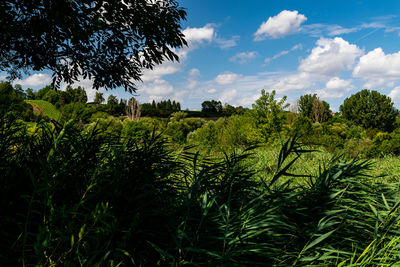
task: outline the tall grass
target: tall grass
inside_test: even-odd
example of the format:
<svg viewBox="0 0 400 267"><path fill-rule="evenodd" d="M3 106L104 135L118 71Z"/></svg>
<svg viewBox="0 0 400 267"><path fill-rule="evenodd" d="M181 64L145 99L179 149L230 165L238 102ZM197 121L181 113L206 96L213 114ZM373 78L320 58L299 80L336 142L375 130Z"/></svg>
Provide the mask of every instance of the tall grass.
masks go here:
<svg viewBox="0 0 400 267"><path fill-rule="evenodd" d="M312 153L299 144L295 136L284 143L274 163L265 161L269 174L260 176L248 162L257 155L254 149L213 159L189 151L173 152L162 138L153 135L149 140L136 141L115 136L104 137L95 126L88 133L71 121L63 125L41 124L33 135L26 135L24 126L4 118L0 125L1 218L0 247L0 265L8 266L18 264L28 266L119 266L123 265L144 266L178 266L185 265L202 266L281 266L326 265L379 266L392 265L400 261L399 232L399 183L371 183L370 162L356 160L348 162L336 156L314 173L292 173L298 160Z"/></svg>

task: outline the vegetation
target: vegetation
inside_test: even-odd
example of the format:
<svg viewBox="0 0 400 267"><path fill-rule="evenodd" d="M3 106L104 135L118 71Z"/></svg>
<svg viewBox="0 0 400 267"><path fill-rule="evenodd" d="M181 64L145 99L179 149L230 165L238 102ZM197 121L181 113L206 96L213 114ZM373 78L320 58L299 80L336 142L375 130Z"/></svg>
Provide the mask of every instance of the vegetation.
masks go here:
<svg viewBox="0 0 400 267"><path fill-rule="evenodd" d="M5 119L1 124L0 169L8 175L2 177L1 201L2 219L1 246L0 260L3 265L12 265L17 262L24 265L144 265L148 266L161 265L254 265L387 265L399 262L399 241L398 183L372 181L366 173L371 167L368 162L354 160L347 163L339 158L334 158L314 174L304 174L291 172L298 159L305 158L310 151L298 143L297 137L291 138L283 144L276 161L263 163L272 165L265 176L259 176L246 162L251 159L252 150L227 155L220 159L201 157L188 151L171 151L160 137L150 136L141 140L108 135L106 139L95 127L87 131L70 121L61 126L57 124L53 127L45 123L40 125L33 135L23 134L26 128L17 121Z"/></svg>
<svg viewBox="0 0 400 267"><path fill-rule="evenodd" d="M44 100L27 100L25 101L33 106L33 111L43 115L51 119L55 120L59 120L61 117L61 112L53 105L49 102Z"/></svg>
<svg viewBox="0 0 400 267"><path fill-rule="evenodd" d="M174 50L186 44L179 26L187 13L174 1L127 0L123 1L46 1L4 0L0 4L0 71L6 71L14 78L19 76L20 71L49 69L53 71L53 84L36 91L6 82L0 84L0 266L344 266L400 266L400 120L390 98L373 91L363 90L345 100L338 114L332 114L328 103L311 94L301 96L295 108L287 109L286 96L277 100L275 91L267 92L263 89L251 109L236 107L213 100L203 102L201 111L181 111L181 103L169 99L140 105L134 98L128 100L96 93L93 103L89 103L85 88L69 86L63 91L54 88L62 81L71 84L81 76L94 79L94 88L112 89L121 86L132 93L143 69L150 69L166 60L179 60Z"/></svg>
<svg viewBox="0 0 400 267"><path fill-rule="evenodd" d="M370 126L341 114L331 114L328 104L314 95L300 96L298 112L287 111L286 96L276 100L276 92L263 91L250 109L209 101L218 111L180 111L180 102L166 100L139 105L133 97L128 101L109 94L106 100L101 93L97 93L94 103L88 103L85 89L68 87L64 92L47 86L37 91L27 90L4 81L0 86L0 156L0 228L0 265L47 266L180 266L184 265L197 266L394 266L400 264L400 214L399 210L400 160L400 121L392 121L390 127ZM390 118L397 113L388 97L362 91L355 97L372 95L380 101L367 100L371 107L373 103L389 107L362 114L365 120ZM352 96L342 106L342 110L347 106ZM388 111L390 116L375 113Z"/></svg>
<svg viewBox="0 0 400 267"><path fill-rule="evenodd" d="M374 128L385 131L391 131L394 129L394 125L398 111L393 106L393 104L390 98L375 91L370 91L365 89L344 100L344 104L340 106L340 110L345 118L354 122L355 124L360 125L367 129L370 128Z"/></svg>
<svg viewBox="0 0 400 267"><path fill-rule="evenodd" d="M103 88L112 89L118 87L122 87L131 92L136 91L134 82L140 81L141 71L145 68L150 69L166 60L179 60L173 49L186 45L180 23L186 16L186 11L178 5L178 1L143 1L137 0L115 1L73 1L65 0L54 2L39 0L35 1L15 0L5 0L0 2L0 56L0 71L7 71L12 78L20 76L21 70L39 70L48 69L53 71L53 84L58 85L62 80L69 84L82 78L91 78L95 89Z"/></svg>
<svg viewBox="0 0 400 267"><path fill-rule="evenodd" d="M310 95L312 94L308 94L301 96L297 103L298 107L298 112L302 115L309 118L313 123L317 122L319 123L328 121L331 116L331 114L330 105L325 101L320 100L317 96L316 94Z"/></svg>

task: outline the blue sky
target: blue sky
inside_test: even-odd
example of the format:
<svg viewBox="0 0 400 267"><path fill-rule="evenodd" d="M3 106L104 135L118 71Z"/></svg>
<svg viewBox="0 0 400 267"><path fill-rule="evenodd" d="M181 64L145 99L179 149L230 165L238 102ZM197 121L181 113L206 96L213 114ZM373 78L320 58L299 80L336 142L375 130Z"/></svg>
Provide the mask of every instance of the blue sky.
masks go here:
<svg viewBox="0 0 400 267"><path fill-rule="evenodd" d="M180 101L183 108L200 109L202 101L213 99L226 103L250 107L260 95L261 88L268 91L276 90L278 97L287 96L289 103L293 103L303 94L314 93L331 104L332 109L336 112L345 98L364 88L376 90L391 97L397 107L400 107L400 18L400 1L291 1L283 0L279 1L195 0L180 0L180 4L188 10L187 21L183 22L182 28L189 43L188 47L176 51L181 58L180 62L167 62L157 67L152 71L144 71L143 84L138 84L137 97L141 103L170 98ZM37 89L50 81L48 73L33 73L18 82L25 88L30 87ZM95 91L90 89L91 81L84 80L79 84L86 88L90 99ZM129 95L122 90L106 91L105 95L113 94L127 99Z"/></svg>

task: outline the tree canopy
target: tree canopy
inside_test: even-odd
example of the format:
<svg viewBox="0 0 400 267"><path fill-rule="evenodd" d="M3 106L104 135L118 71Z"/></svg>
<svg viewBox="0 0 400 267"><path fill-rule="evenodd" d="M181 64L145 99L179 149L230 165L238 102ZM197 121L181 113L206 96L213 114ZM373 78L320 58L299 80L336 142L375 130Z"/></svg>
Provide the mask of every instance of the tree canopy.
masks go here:
<svg viewBox="0 0 400 267"><path fill-rule="evenodd" d="M209 100L211 101L206 101L202 102L202 111L205 112L216 112L221 113L223 111L223 107L221 102L219 101L213 100Z"/></svg>
<svg viewBox="0 0 400 267"><path fill-rule="evenodd" d="M343 104L340 106L340 110L345 118L352 121L356 124L360 125L367 129L370 128L374 128L386 131L393 131L394 125L398 111L394 107L390 97L383 95L376 91L372 91L365 89L345 99Z"/></svg>
<svg viewBox="0 0 400 267"><path fill-rule="evenodd" d="M265 124L264 129L270 132L272 130L279 132L281 128L284 118L284 112L283 114L284 109L288 108L290 104L285 103L287 98L288 97L284 96L279 100L275 98L276 91L274 90L270 93L262 89L260 98L256 100L255 104L252 105L255 115L259 124Z"/></svg>
<svg viewBox="0 0 400 267"><path fill-rule="evenodd" d="M38 0L2 0L0 4L0 71L6 71L11 79L21 77L21 71L50 69L53 73L53 84L57 86L63 81L70 84L82 78L89 78L93 80L93 89L103 88L110 89L121 87L130 92L136 92L135 82L140 81L142 70L146 68L150 69L166 60L179 60L173 49L186 45L180 23L186 16L186 11L180 7L176 0L126 0L122 1L102 0L83 0L79 1L63 0L54 1Z"/></svg>
<svg viewBox="0 0 400 267"><path fill-rule="evenodd" d="M309 118L312 122L326 122L331 117L331 113L330 106L327 102L319 99L316 94L310 95L312 94L305 94L299 98L297 105L298 105L298 110L299 114Z"/></svg>

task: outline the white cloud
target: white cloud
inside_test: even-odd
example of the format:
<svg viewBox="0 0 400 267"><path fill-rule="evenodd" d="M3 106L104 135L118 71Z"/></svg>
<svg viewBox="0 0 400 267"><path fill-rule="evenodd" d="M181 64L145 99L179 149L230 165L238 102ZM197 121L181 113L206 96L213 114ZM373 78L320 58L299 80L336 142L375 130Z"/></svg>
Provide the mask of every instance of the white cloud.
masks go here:
<svg viewBox="0 0 400 267"><path fill-rule="evenodd" d="M39 74L34 74L28 77L23 80L17 80L13 83L15 84L19 84L22 86L27 86L25 87L33 86L31 87L42 86L47 85L51 83L51 77L47 74L41 73L37 73Z"/></svg>
<svg viewBox="0 0 400 267"><path fill-rule="evenodd" d="M339 98L343 97L345 93L350 91L355 88L351 85L352 81L350 80L345 80L341 79L338 77L332 77L326 84L325 88L321 90L316 91L317 95L321 97L322 98L328 99Z"/></svg>
<svg viewBox="0 0 400 267"><path fill-rule="evenodd" d="M229 49L229 48L237 46L237 44L236 40L239 39L239 36L235 36L231 38L233 39L229 39L219 38L220 37L215 38L215 41L221 49Z"/></svg>
<svg viewBox="0 0 400 267"><path fill-rule="evenodd" d="M214 36L215 31L211 24L208 24L203 27L199 28L191 28L189 27L182 31L185 36L185 38L189 45L194 44L202 43L205 41L211 42Z"/></svg>
<svg viewBox="0 0 400 267"><path fill-rule="evenodd" d="M173 95L172 99L179 102L183 102L185 97L188 93L188 91L184 90L179 90L181 91L176 91Z"/></svg>
<svg viewBox="0 0 400 267"><path fill-rule="evenodd" d="M198 81L197 79L200 75L200 71L198 69L194 68L188 72L189 76L185 85L185 87L189 89L193 89L198 86Z"/></svg>
<svg viewBox="0 0 400 267"><path fill-rule="evenodd" d="M264 61L265 63L269 63L274 60L280 57L288 54L292 51L299 50L297 49L302 49L302 45L300 44L298 44L294 46L289 50L284 50L273 56L265 59Z"/></svg>
<svg viewBox="0 0 400 267"><path fill-rule="evenodd" d="M328 39L322 38L317 41L317 46L313 48L311 53L308 57L301 61L301 63L298 69L303 72L306 72L315 75L319 75L332 76L338 74L340 71L349 70L353 67L356 59L363 54L362 50L355 45L351 44L339 37L332 39Z"/></svg>
<svg viewBox="0 0 400 267"><path fill-rule="evenodd" d="M284 10L277 15L273 17L269 17L267 21L262 23L256 32L254 40L258 41L263 40L269 37L272 38L279 38L299 31L301 24L308 19L303 15L298 13L298 11L292 11Z"/></svg>
<svg viewBox="0 0 400 267"><path fill-rule="evenodd" d="M194 77L192 78L200 76L200 71L198 69L194 68L190 69L192 70L188 70L190 71L188 72L190 77Z"/></svg>
<svg viewBox="0 0 400 267"><path fill-rule="evenodd" d="M272 90L273 89L277 91L277 92L284 93L302 90L310 87L312 83L312 81L311 77L308 73L302 72L295 74L278 78L278 81L277 81L272 84L268 87Z"/></svg>
<svg viewBox="0 0 400 267"><path fill-rule="evenodd" d="M361 39L369 35L377 30L387 27L383 24L378 22L373 22L371 23L366 23L353 27L346 28L339 25L333 24L314 24L306 25L302 27L301 31L312 36L316 37L320 37L325 35L332 36L336 36L351 33L360 31L366 29L373 29L375 30L369 33L365 36L360 38Z"/></svg>
<svg viewBox="0 0 400 267"><path fill-rule="evenodd" d="M231 72L224 72L226 73L219 74L214 80L217 84L222 85L226 85L234 83L239 77L239 75Z"/></svg>
<svg viewBox="0 0 400 267"><path fill-rule="evenodd" d="M364 87L370 88L374 88L384 86L388 87L393 86L394 82L395 81L400 79L400 51L396 53L390 54L385 54L382 48L376 48L365 55L361 57L356 67L354 68L353 75L355 77L363 79L365 82Z"/></svg>
<svg viewBox="0 0 400 267"><path fill-rule="evenodd" d="M220 101L223 103L227 103L232 102L232 101L237 95L237 90L235 89L231 90L227 90L223 91L219 98L219 102Z"/></svg>
<svg viewBox="0 0 400 267"><path fill-rule="evenodd" d="M390 92L388 96L391 98L394 103L399 104L400 104L400 86L395 87L391 92Z"/></svg>
<svg viewBox="0 0 400 267"><path fill-rule="evenodd" d="M208 89L207 92L211 94L213 94L217 92L218 91L214 88L210 88L212 89Z"/></svg>
<svg viewBox="0 0 400 267"><path fill-rule="evenodd" d="M245 52L238 53L229 59L231 60L229 61L234 62L238 62L242 64L246 63L255 58L257 54L257 52L253 51L247 51Z"/></svg>
<svg viewBox="0 0 400 267"><path fill-rule="evenodd" d="M153 97L156 96L158 100L159 98L157 97L160 97L171 94L174 90L173 86L167 82L168 81L162 79L158 79L151 82L149 82L140 87L140 92L149 95Z"/></svg>
<svg viewBox="0 0 400 267"><path fill-rule="evenodd" d="M152 70L148 69L145 69L141 78L143 82L149 82L159 79L164 76L167 75L173 74L180 71L180 64L176 62L164 62L163 64L155 66Z"/></svg>

